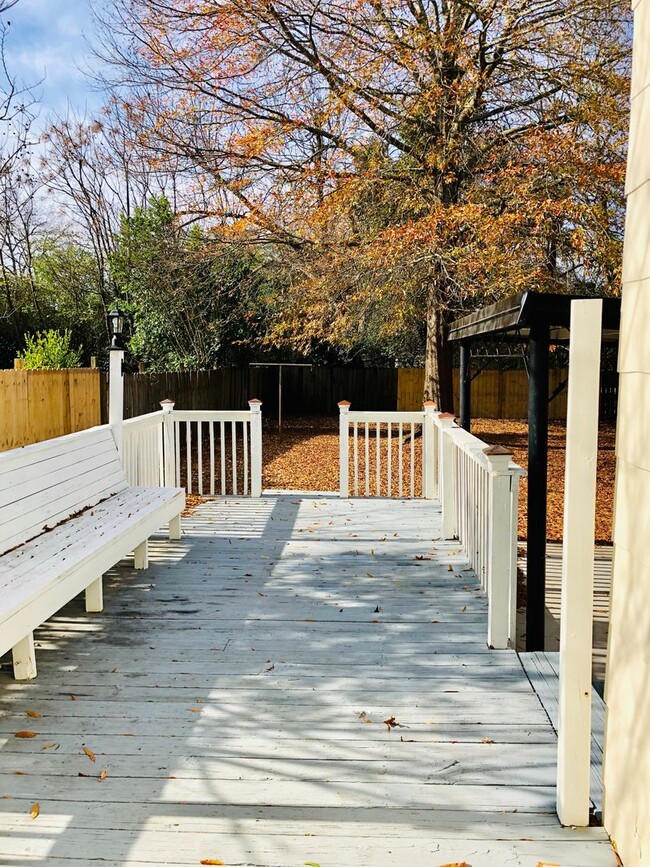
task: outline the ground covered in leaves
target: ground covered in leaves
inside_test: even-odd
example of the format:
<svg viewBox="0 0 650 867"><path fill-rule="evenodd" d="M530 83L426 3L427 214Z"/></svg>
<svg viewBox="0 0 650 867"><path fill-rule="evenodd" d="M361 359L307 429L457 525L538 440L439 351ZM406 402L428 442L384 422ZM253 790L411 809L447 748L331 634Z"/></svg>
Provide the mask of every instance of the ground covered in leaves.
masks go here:
<svg viewBox="0 0 650 867"><path fill-rule="evenodd" d="M274 420L265 419L264 434L264 487L273 489L338 491L338 420L334 418L291 418L285 420L281 435ZM549 429L548 539L562 540L565 449L566 426L561 422L551 422ZM612 423L600 427L599 446L596 541L609 542L611 538L614 480L614 448L615 428ZM515 461L525 468L527 464L527 423L521 420L475 419L471 431L487 442L505 445L513 448ZM522 479L519 527L520 538L526 538L526 480ZM374 432L371 433L369 462L370 494L376 493L376 466L374 462ZM410 448L410 442L404 448L404 486L409 486ZM421 464L421 454L419 438L416 432L414 458L417 477ZM381 491L385 494L387 481L385 462L381 472ZM397 483L397 461L393 459L393 485ZM360 447L362 463L364 450L362 437ZM365 481L362 465L361 489Z"/></svg>

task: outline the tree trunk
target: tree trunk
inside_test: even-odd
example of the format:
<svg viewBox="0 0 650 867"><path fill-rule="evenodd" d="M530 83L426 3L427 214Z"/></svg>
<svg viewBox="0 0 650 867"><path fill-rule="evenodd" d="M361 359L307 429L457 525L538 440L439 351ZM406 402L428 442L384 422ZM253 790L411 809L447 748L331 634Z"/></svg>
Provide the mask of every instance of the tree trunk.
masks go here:
<svg viewBox="0 0 650 867"><path fill-rule="evenodd" d="M453 387L452 346L447 337L447 317L438 300L439 295L436 290L430 290L427 309L427 329L425 359L424 400L433 400L440 411L453 412Z"/></svg>

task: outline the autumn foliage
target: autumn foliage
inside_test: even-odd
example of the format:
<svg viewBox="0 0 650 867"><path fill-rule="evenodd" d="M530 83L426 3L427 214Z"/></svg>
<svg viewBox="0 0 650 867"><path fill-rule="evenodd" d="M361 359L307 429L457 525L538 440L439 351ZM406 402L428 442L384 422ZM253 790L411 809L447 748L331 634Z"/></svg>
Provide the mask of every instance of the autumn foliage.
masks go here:
<svg viewBox="0 0 650 867"><path fill-rule="evenodd" d="M106 50L114 71L113 86L138 129L137 144L159 168L179 159L192 166L193 195L205 205L216 237L266 246L272 266L284 274L267 340L306 349L319 340L353 346L361 340L394 341L396 357L409 340L424 347L427 395L449 404L449 359L444 347L445 327L453 313L525 288L582 293L618 292L630 41L628 4L611 0L474 0L212 0L118 0L105 22Z"/></svg>

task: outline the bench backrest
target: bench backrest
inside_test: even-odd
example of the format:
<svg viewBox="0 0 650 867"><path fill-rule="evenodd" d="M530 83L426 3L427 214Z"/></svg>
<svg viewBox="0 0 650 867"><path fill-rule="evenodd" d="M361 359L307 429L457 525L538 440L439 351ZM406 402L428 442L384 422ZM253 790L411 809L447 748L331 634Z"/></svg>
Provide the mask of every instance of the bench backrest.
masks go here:
<svg viewBox="0 0 650 867"><path fill-rule="evenodd" d="M0 453L0 555L54 527L79 512L126 488L127 483L110 426L104 425L69 435Z"/></svg>

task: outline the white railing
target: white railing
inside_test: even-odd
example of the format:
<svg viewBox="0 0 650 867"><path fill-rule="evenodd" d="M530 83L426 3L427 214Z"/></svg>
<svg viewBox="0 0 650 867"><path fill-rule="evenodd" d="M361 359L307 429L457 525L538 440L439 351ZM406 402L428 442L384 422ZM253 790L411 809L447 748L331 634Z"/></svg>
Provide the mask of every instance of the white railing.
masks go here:
<svg viewBox="0 0 650 867"><path fill-rule="evenodd" d="M517 564L517 529L519 480L524 471L512 461L512 452L500 446L490 446L456 425L451 414L436 414L434 422L438 432L438 488L442 511L442 534L444 539L458 538L488 597L488 646L497 649L516 645Z"/></svg>
<svg viewBox="0 0 650 867"><path fill-rule="evenodd" d="M161 411L130 419L123 423L123 459L127 479L131 485L149 485L184 486L188 494L196 493L200 496L234 495L260 497L262 489L262 443L261 402L252 399L249 411L175 410L173 401L163 401Z"/></svg>
<svg viewBox="0 0 650 867"><path fill-rule="evenodd" d="M132 486L161 486L165 485L164 472L163 424L165 412L163 410L127 420L123 423L123 464L127 480Z"/></svg>
<svg viewBox="0 0 650 867"><path fill-rule="evenodd" d="M436 447L437 433L434 423L434 405L428 403L421 412L351 411L349 401L339 402L340 420L339 490L341 497L360 496L411 498L418 496L433 498L436 494Z"/></svg>

